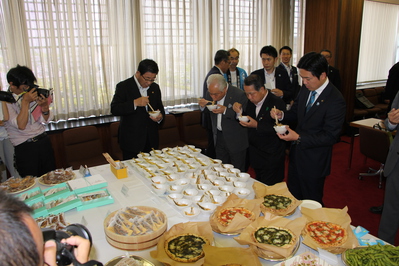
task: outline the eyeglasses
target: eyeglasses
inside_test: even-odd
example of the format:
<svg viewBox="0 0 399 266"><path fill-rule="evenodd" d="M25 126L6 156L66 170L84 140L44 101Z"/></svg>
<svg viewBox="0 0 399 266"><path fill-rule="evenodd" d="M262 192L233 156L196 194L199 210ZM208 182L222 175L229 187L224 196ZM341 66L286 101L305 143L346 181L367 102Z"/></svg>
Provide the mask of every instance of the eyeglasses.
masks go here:
<svg viewBox="0 0 399 266"><path fill-rule="evenodd" d="M144 80L148 82L152 82L151 83L156 81L156 78L152 79L147 77L145 77L142 75L141 75Z"/></svg>

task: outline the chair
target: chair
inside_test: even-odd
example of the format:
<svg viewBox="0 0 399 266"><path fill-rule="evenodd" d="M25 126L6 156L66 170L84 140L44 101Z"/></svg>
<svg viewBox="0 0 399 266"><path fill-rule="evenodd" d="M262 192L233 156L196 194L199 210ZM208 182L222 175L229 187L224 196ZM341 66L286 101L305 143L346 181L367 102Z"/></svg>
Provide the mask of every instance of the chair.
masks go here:
<svg viewBox="0 0 399 266"><path fill-rule="evenodd" d="M170 147L183 146L187 144L181 140L178 127L177 126L176 118L172 114L169 114L165 115L164 120L159 129L159 149Z"/></svg>
<svg viewBox="0 0 399 266"><path fill-rule="evenodd" d="M372 176L379 175L379 183L378 187L380 188L382 187L383 171L384 165L388 154L392 136L390 132L385 131L368 127L359 127L359 134L360 150L366 157L376 161L380 163L380 168L377 170L369 168L368 173L359 173L359 179L362 179L363 176Z"/></svg>
<svg viewBox="0 0 399 266"><path fill-rule="evenodd" d="M202 127L201 122L201 111L196 111L188 112L184 113L182 117L183 130L182 138L185 143L196 146L196 147L201 148L204 152L208 146L208 138L206 129Z"/></svg>
<svg viewBox="0 0 399 266"><path fill-rule="evenodd" d="M123 158L123 154L121 149L120 148L118 140L118 133L120 121L117 122L111 123L110 127L111 143L111 155L114 160L122 160Z"/></svg>
<svg viewBox="0 0 399 266"><path fill-rule="evenodd" d="M97 128L94 126L85 126L83 127L75 128L66 130L62 133L64 142L64 146L66 158L67 165L73 167L73 169L78 169L82 165L86 165L89 167L103 164L107 162L103 156L103 147L99 135Z"/></svg>

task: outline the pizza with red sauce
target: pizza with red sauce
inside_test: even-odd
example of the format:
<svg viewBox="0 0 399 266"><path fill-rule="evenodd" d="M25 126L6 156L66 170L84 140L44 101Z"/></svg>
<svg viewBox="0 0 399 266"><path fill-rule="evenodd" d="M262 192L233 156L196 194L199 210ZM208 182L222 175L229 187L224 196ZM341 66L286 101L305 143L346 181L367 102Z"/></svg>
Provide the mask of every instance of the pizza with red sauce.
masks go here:
<svg viewBox="0 0 399 266"><path fill-rule="evenodd" d="M239 213L247 218L251 220L254 220L255 216L253 212L243 207L232 207L228 208L225 208L223 209L218 213L217 220L221 225L225 226L229 225L237 213Z"/></svg>
<svg viewBox="0 0 399 266"><path fill-rule="evenodd" d="M340 246L346 242L347 238L347 230L340 226L334 223L322 221L312 221L306 225L305 229L307 234L320 246L325 248L334 247Z"/></svg>

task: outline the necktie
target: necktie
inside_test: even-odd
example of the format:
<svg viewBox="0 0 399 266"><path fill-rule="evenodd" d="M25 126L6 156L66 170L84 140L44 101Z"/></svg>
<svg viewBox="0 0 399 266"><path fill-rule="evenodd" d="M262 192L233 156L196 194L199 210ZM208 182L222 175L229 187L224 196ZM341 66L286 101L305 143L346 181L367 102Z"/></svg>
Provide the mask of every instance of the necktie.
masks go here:
<svg viewBox="0 0 399 266"><path fill-rule="evenodd" d="M306 114L312 106L315 100L316 92L317 91L312 91L311 94L310 98L306 106Z"/></svg>

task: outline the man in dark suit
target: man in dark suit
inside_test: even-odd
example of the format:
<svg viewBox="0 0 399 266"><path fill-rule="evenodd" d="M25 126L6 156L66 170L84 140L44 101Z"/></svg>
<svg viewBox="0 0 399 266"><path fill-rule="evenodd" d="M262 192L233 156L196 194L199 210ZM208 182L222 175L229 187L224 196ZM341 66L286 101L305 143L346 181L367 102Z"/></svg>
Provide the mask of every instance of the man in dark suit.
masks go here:
<svg viewBox="0 0 399 266"><path fill-rule="evenodd" d="M111 105L111 112L113 115L120 116L120 123L118 137L119 144L122 151L124 160L130 159L137 156L139 152L148 152L152 149L158 149L159 142L158 129L159 124L163 119L165 113L161 97L161 92L158 84L154 83L159 70L156 62L149 59L145 59L139 63L138 70L132 77L117 84L116 89ZM156 117L150 116L148 112L151 111L151 107L155 110L159 110L160 114Z"/></svg>
<svg viewBox="0 0 399 266"><path fill-rule="evenodd" d="M287 127L288 133L284 134L277 134L281 139L292 142L290 153L290 158L288 178L288 187L291 193L299 200L308 199L314 200L322 203L324 184L326 176L330 174L332 151L333 146L338 140L345 117L346 107L345 101L342 95L329 80L327 76L328 65L326 59L319 53L312 52L303 56L300 60L297 66L304 85L303 85L299 94L290 111L284 112L277 110L272 110L270 114L274 118L283 119L284 123L292 120L297 121L297 126L295 131Z"/></svg>
<svg viewBox="0 0 399 266"><path fill-rule="evenodd" d="M320 52L326 59L328 63L328 70L327 75L331 83L339 90L341 90L341 79L340 74L338 69L330 65L331 60L332 56L332 52L329 50L325 49Z"/></svg>
<svg viewBox="0 0 399 266"><path fill-rule="evenodd" d="M384 174L387 178L385 191L384 202L380 224L379 226L378 237L387 242L393 245L395 244L395 239L399 226L399 202L398 198L399 186L399 138L398 136L393 139L384 167ZM392 104L392 108L385 120L385 127L391 131L398 130L399 118L399 94L398 92Z"/></svg>
<svg viewBox="0 0 399 266"><path fill-rule="evenodd" d="M215 74L209 76L207 82L208 88L208 92L205 99L199 99L199 105L203 111L209 101L213 101L217 104L217 108L209 112L212 126L213 138L216 154L216 158L221 159L223 163L230 163L242 171L245 171L245 165L246 151L248 147L248 142L247 129L241 126L238 121L236 112L233 109L233 104L237 102L241 104L245 108L247 103L247 99L243 91L233 86L229 86L223 75Z"/></svg>
<svg viewBox="0 0 399 266"><path fill-rule="evenodd" d="M296 67L291 64L290 64L292 56L292 49L288 46L284 46L280 48L279 53L281 63L277 66L277 69L279 69L287 71L288 76L289 76L292 87L293 93L293 100L295 99L300 89L298 71Z"/></svg>
<svg viewBox="0 0 399 266"><path fill-rule="evenodd" d="M393 65L389 71L388 78L386 84L384 96L385 102L388 103L388 110L392 109L391 108L391 105L395 96L399 90L399 62L397 62L397 63Z"/></svg>
<svg viewBox="0 0 399 266"><path fill-rule="evenodd" d="M249 121L240 121L241 125L248 128L249 150L249 158L250 164L255 171L257 180L267 185L273 185L283 181L284 177L285 159L285 149L286 145L285 141L279 139L274 129L275 121L270 116L270 111L275 107L281 110L285 110L285 104L283 100L269 92L264 86L258 75L251 75L244 80L244 90L247 96L248 100L247 106L244 110L243 114L248 116ZM243 109L239 103L234 103L233 108L236 113L241 113Z"/></svg>
<svg viewBox="0 0 399 266"><path fill-rule="evenodd" d="M260 56L262 60L263 68L255 71L251 73L259 76L264 84L265 84L265 88L271 90L272 93L279 97L283 98L286 104L290 104L294 94L292 86L288 75L286 71L280 69L274 68L278 57L277 50L272 46L264 46L260 52Z"/></svg>
<svg viewBox="0 0 399 266"><path fill-rule="evenodd" d="M207 80L210 75L215 74L221 74L222 76L226 73L229 68L230 64L229 53L225 50L218 50L214 57L214 65L208 73L205 78L203 86L203 98L205 98L208 92ZM204 110L202 113L202 123L203 127L207 130L208 142L208 146L205 152L206 155L214 159L216 156L213 138L212 126L208 110Z"/></svg>

